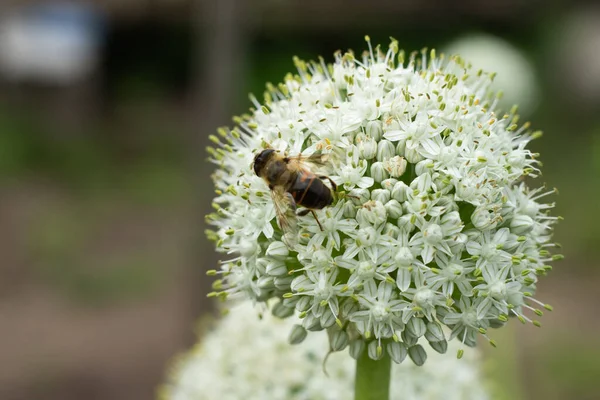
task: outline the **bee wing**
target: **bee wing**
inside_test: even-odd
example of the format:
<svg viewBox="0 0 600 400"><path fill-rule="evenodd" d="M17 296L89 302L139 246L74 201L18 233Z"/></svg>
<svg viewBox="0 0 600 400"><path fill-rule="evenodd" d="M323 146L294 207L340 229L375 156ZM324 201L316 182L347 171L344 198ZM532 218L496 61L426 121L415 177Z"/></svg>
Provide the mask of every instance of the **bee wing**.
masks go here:
<svg viewBox="0 0 600 400"><path fill-rule="evenodd" d="M271 192L272 199L275 207L278 225L282 230L285 236L294 238L297 231L296 208L296 204L291 194L276 186Z"/></svg>
<svg viewBox="0 0 600 400"><path fill-rule="evenodd" d="M330 158L329 154L325 154L318 152L308 155L301 155L287 157L289 166L297 170L310 169L318 169L323 167L327 165Z"/></svg>

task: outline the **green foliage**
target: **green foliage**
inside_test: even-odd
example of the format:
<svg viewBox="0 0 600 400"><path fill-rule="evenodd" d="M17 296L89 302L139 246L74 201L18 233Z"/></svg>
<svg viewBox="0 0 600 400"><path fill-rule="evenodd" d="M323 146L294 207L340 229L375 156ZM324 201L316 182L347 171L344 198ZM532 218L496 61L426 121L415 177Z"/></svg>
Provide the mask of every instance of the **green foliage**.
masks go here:
<svg viewBox="0 0 600 400"><path fill-rule="evenodd" d="M98 232L101 221L91 219L84 208L71 208L64 210L54 209L36 219L35 223L30 229L28 247L36 273L42 280L55 288L76 303L94 306L104 305L149 296L159 290L164 279L165 269L157 260L156 254L133 248L106 253L97 242Z"/></svg>

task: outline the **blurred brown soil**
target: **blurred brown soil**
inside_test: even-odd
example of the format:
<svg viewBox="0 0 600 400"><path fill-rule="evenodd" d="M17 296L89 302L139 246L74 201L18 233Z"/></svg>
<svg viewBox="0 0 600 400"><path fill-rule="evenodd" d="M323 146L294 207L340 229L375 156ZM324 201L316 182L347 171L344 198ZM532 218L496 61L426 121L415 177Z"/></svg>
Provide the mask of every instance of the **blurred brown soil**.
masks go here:
<svg viewBox="0 0 600 400"><path fill-rule="evenodd" d="M176 207L166 210L147 209L132 203L112 204L101 216L102 224L83 249L91 267L83 262L81 268L102 268L103 260L130 247L151 258L158 267L164 269L158 289L134 298L97 305L80 304L46 282L32 266L32 255L26 239L29 227L45 212L78 206L77 200L67 195L68 191L38 182L0 189L0 400L76 400L89 399L132 400L153 398L157 386L163 381L165 367L174 355L188 346L193 322L190 303L201 296L192 296L185 275L189 240L193 228L189 216L189 207Z"/></svg>

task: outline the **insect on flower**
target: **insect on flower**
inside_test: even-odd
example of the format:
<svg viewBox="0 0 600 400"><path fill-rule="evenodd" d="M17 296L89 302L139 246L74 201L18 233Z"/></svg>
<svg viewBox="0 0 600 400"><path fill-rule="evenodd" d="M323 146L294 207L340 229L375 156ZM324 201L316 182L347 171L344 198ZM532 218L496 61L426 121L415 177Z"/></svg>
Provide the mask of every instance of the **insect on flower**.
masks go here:
<svg viewBox="0 0 600 400"><path fill-rule="evenodd" d="M322 154L286 156L271 148L267 148L256 154L254 159L253 166L256 175L264 179L269 187L276 212L279 226L286 233L294 233L297 227L296 216L304 216L311 212L322 231L323 229L315 212L332 204L334 200L334 193L337 189L335 182L326 175L317 175L310 169L321 167L327 162L326 156ZM305 208L296 214L297 206L301 206ZM324 179L330 182L331 188L325 184Z"/></svg>
<svg viewBox="0 0 600 400"><path fill-rule="evenodd" d="M495 74L477 70L459 56L441 56L432 50L405 54L393 39L387 51L372 46L367 37L368 50L362 55L336 53L334 63L295 61L298 75L289 74L279 86L269 85L263 104L254 98L251 112L235 119L235 128L223 128L211 139L218 147L210 147L211 161L219 167L213 176L216 195L207 221L215 228L206 231L218 251L230 257L209 275L222 274L209 296L221 298L247 298L260 303L276 300L270 307L275 315L302 314L300 333L337 330L355 359L365 351L373 361L387 353L399 364L406 353L418 366L425 362L425 349L417 342L424 336L434 351L444 352L449 341L456 340L467 346L475 346L480 335L494 345L487 331L505 324L511 315L540 327L536 317L553 308L534 298L537 282L550 268L549 263L563 257L554 253L553 230L558 218L549 213L554 204L539 201L554 190L530 189L522 180L540 175L538 156L527 148L528 143L542 135L527 123L520 126L516 106L507 110L498 105L499 95L491 87ZM344 345L331 346L340 352ZM268 185L272 197L265 196Z"/></svg>

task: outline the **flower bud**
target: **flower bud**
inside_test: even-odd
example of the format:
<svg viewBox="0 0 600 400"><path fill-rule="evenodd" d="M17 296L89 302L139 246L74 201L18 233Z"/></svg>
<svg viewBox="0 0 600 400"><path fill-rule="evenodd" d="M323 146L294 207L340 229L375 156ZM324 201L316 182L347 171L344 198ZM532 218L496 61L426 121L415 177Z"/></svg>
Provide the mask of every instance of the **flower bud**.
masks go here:
<svg viewBox="0 0 600 400"><path fill-rule="evenodd" d="M283 276L276 276L273 281L275 288L281 291L289 289L291 283L294 277L290 275L285 275Z"/></svg>
<svg viewBox="0 0 600 400"><path fill-rule="evenodd" d="M275 258L279 260L284 260L289 254L289 250L287 246L287 245L280 241L273 241L268 247L266 251L267 256L269 256Z"/></svg>
<svg viewBox="0 0 600 400"><path fill-rule="evenodd" d="M489 290L489 297L494 299L497 300L505 300L507 294L507 290L506 283L502 281L498 281L490 285Z"/></svg>
<svg viewBox="0 0 600 400"><path fill-rule="evenodd" d="M282 301L283 305L284 305L289 308L295 309L298 302L301 298L300 296L291 296L293 297L284 298Z"/></svg>
<svg viewBox="0 0 600 400"><path fill-rule="evenodd" d="M320 319L316 317L311 313L308 313L304 319L303 321L303 325L307 331L319 331L323 329L323 328L320 323Z"/></svg>
<svg viewBox="0 0 600 400"><path fill-rule="evenodd" d="M375 340L373 340L368 344L367 348L369 357L373 360L379 360L383 357L383 352L381 346L379 345L379 341Z"/></svg>
<svg viewBox="0 0 600 400"><path fill-rule="evenodd" d="M349 200L344 203L343 210L343 216L346 218L355 218L357 210L356 211L356 207L354 204L351 200Z"/></svg>
<svg viewBox="0 0 600 400"><path fill-rule="evenodd" d="M249 240L245 239L240 241L239 250L241 255L245 257L250 257L257 253L258 248L259 250L259 245L257 241L255 240Z"/></svg>
<svg viewBox="0 0 600 400"><path fill-rule="evenodd" d="M517 214L513 218L510 223L510 228L513 234L522 235L531 232L534 226L534 222L532 218L526 215Z"/></svg>
<svg viewBox="0 0 600 400"><path fill-rule="evenodd" d="M310 297L306 296L300 296L298 301L296 305L296 310L300 312L308 311L311 307L312 306Z"/></svg>
<svg viewBox="0 0 600 400"><path fill-rule="evenodd" d="M381 140L378 144L377 155L377 161L378 161L382 162L395 156L396 155L395 150L393 143L389 141L384 139L385 140Z"/></svg>
<svg viewBox="0 0 600 400"><path fill-rule="evenodd" d="M396 145L396 154L400 155L401 156L405 156L406 150L406 140L399 140Z"/></svg>
<svg viewBox="0 0 600 400"><path fill-rule="evenodd" d="M343 301L341 307L341 313L347 315L352 313L358 311L359 307L357 302L353 301Z"/></svg>
<svg viewBox="0 0 600 400"><path fill-rule="evenodd" d="M408 148L407 146L405 153L405 157L408 162L412 164L415 164L424 159L424 158L421 154L417 152L416 148Z"/></svg>
<svg viewBox="0 0 600 400"><path fill-rule="evenodd" d="M415 172L418 176L427 173L427 174L431 172L434 166L434 162L432 160L428 159L424 159L416 164L415 168Z"/></svg>
<svg viewBox="0 0 600 400"><path fill-rule="evenodd" d="M369 279L374 278L375 274L375 268L371 261L359 261L355 273L359 278L364 279Z"/></svg>
<svg viewBox="0 0 600 400"><path fill-rule="evenodd" d="M371 195L371 199L379 202L385 205L390 199L391 195L389 191L385 189L376 189L372 191Z"/></svg>
<svg viewBox="0 0 600 400"><path fill-rule="evenodd" d="M374 180L374 181L379 183L388 178L388 173L385 168L382 162L376 162L371 165L370 173L371 171L371 176Z"/></svg>
<svg viewBox="0 0 600 400"><path fill-rule="evenodd" d="M443 230L440 226L434 223L429 223L423 231L423 236L425 243L432 245L436 245L440 243L443 239L444 235Z"/></svg>
<svg viewBox="0 0 600 400"><path fill-rule="evenodd" d="M416 292L413 300L415 304L423 308L427 306L435 297L435 293L430 289L426 287L423 287Z"/></svg>
<svg viewBox="0 0 600 400"><path fill-rule="evenodd" d="M410 233L411 232L415 229L415 224L413 221L413 215L409 214L403 214L402 216L398 218L398 227L406 232Z"/></svg>
<svg viewBox="0 0 600 400"><path fill-rule="evenodd" d="M390 178L383 180L381 183L382 188L387 190L391 192L398 181L398 180L393 178Z"/></svg>
<svg viewBox="0 0 600 400"><path fill-rule="evenodd" d="M497 224L497 217L495 213L491 210L486 207L477 207L471 216L471 221L476 229L483 230L494 229Z"/></svg>
<svg viewBox="0 0 600 400"><path fill-rule="evenodd" d="M438 157L438 161L447 166L453 164L458 156L459 152L453 147L448 146L450 147L442 147L442 148Z"/></svg>
<svg viewBox="0 0 600 400"><path fill-rule="evenodd" d="M288 271L286 265L282 261L278 261L274 260L273 261L268 263L267 266L265 273L272 276L283 276L288 274Z"/></svg>
<svg viewBox="0 0 600 400"><path fill-rule="evenodd" d="M361 356L366 346L364 341L360 339L359 339L352 341L350 344L349 353L352 358L357 359Z"/></svg>
<svg viewBox="0 0 600 400"><path fill-rule="evenodd" d="M364 159L369 160L373 159L376 156L378 148L377 142L373 139L367 136L367 137L358 138L356 139L359 156Z"/></svg>
<svg viewBox="0 0 600 400"><path fill-rule="evenodd" d="M525 153L526 152L514 150L516 151L511 152L507 155L506 160L509 165L514 168L522 169L525 165L527 160L525 154Z"/></svg>
<svg viewBox="0 0 600 400"><path fill-rule="evenodd" d="M347 347L349 341L349 337L347 333L343 330L338 330L332 335L330 343L332 351L341 351Z"/></svg>
<svg viewBox="0 0 600 400"><path fill-rule="evenodd" d="M397 238L400 233L400 228L390 223L386 223L382 233L387 236L395 238L396 236ZM388 214L389 216L389 211Z"/></svg>
<svg viewBox="0 0 600 400"><path fill-rule="evenodd" d="M289 343L293 345L302 343L306 337L307 336L307 332L305 328L300 325L296 324L292 327L288 340Z"/></svg>
<svg viewBox="0 0 600 400"><path fill-rule="evenodd" d="M408 354L412 361L418 366L422 366L425 362L427 359L427 354L423 347L421 345L417 344L418 345L411 346L408 350Z"/></svg>
<svg viewBox="0 0 600 400"><path fill-rule="evenodd" d="M293 315L294 311L294 307L290 307L280 301L273 306L271 310L272 314L277 317L283 319Z"/></svg>
<svg viewBox="0 0 600 400"><path fill-rule="evenodd" d="M434 177L433 182L437 189L441 194L446 195L451 192L454 188L454 186L450 177L439 174Z"/></svg>
<svg viewBox="0 0 600 400"><path fill-rule="evenodd" d="M452 241L449 245L454 254L458 254L462 253L462 252L465 248L468 241L468 237L465 233L460 233L456 235L455 236Z"/></svg>
<svg viewBox="0 0 600 400"><path fill-rule="evenodd" d="M404 330L401 334L402 339L404 343L408 346L412 346L416 344L418 340L418 338L412 334L407 330Z"/></svg>
<svg viewBox="0 0 600 400"><path fill-rule="evenodd" d="M267 290L272 289L274 286L274 277L265 275L263 275L257 279L257 286L262 289Z"/></svg>
<svg viewBox="0 0 600 400"><path fill-rule="evenodd" d="M521 306L524 302L524 298L523 293L519 292L510 292L507 297L506 299L509 304L512 304L517 306Z"/></svg>
<svg viewBox="0 0 600 400"><path fill-rule="evenodd" d="M403 182L399 180L394 186L391 193L392 198L396 200L401 203L406 201L408 197L407 196L409 190L410 190L408 186Z"/></svg>
<svg viewBox="0 0 600 400"><path fill-rule="evenodd" d="M370 191L367 189L354 188L348 193L352 196L351 200L354 204L358 206L362 206L365 202L369 201L370 197Z"/></svg>
<svg viewBox="0 0 600 400"><path fill-rule="evenodd" d="M362 208L358 210L356 218L361 226L367 225L371 225L378 226L383 223L387 220L387 213L385 208L379 201L370 200L364 204Z"/></svg>
<svg viewBox="0 0 600 400"><path fill-rule="evenodd" d="M531 217L534 218L536 217L540 210L541 205L536 202L532 200L524 200L521 205L520 208L521 213L522 213Z"/></svg>
<svg viewBox="0 0 600 400"><path fill-rule="evenodd" d="M405 344L400 342L392 341L387 344L387 352L390 357L396 364L400 364L406 357L408 353L407 349Z"/></svg>
<svg viewBox="0 0 600 400"><path fill-rule="evenodd" d="M426 339L430 342L435 341L441 341L445 340L445 336L441 326L438 322L429 322L427 325L427 331L425 334Z"/></svg>
<svg viewBox="0 0 600 400"><path fill-rule="evenodd" d="M354 137L353 141L355 145L354 149L355 148L357 149L359 144L363 142L367 136L362 132L358 132Z"/></svg>
<svg viewBox="0 0 600 400"><path fill-rule="evenodd" d="M431 347L437 352L441 354L445 354L447 350L448 346L448 342L445 340L441 340L443 341L437 341L429 342L430 347Z"/></svg>
<svg viewBox="0 0 600 400"><path fill-rule="evenodd" d="M263 275L266 274L266 268L269 262L270 261L264 258L258 258L256 262L256 268L259 273Z"/></svg>
<svg viewBox="0 0 600 400"><path fill-rule="evenodd" d="M320 324L320 326L318 330L326 329L334 325L336 321L336 316L332 314L328 309L327 311L322 314L319 320Z"/></svg>
<svg viewBox="0 0 600 400"><path fill-rule="evenodd" d="M374 140L376 141L380 141L383 133L382 122L378 120L373 120L375 121L368 121L366 125L365 130L366 134Z"/></svg>
<svg viewBox="0 0 600 400"><path fill-rule="evenodd" d="M418 338L424 335L426 331L426 325L424 321L420 318L411 318L408 322L406 326L406 327L410 333L414 336Z"/></svg>
<svg viewBox="0 0 600 400"><path fill-rule="evenodd" d="M385 208L389 217L395 219L399 218L403 213L402 210L402 206L397 200L393 199L392 199L386 203L385 204Z"/></svg>
<svg viewBox="0 0 600 400"><path fill-rule="evenodd" d="M477 192L477 188L479 184L478 180L472 177L466 177L456 184L456 197L460 200L469 202L473 201L476 197Z"/></svg>
<svg viewBox="0 0 600 400"><path fill-rule="evenodd" d="M400 268L407 268L411 266L415 259L409 247L403 246L398 249L394 257L396 265Z"/></svg>
<svg viewBox="0 0 600 400"><path fill-rule="evenodd" d="M407 165L407 161L402 157L398 156L394 156L384 162L384 166L390 175L392 177L396 178L401 176L405 173Z"/></svg>
<svg viewBox="0 0 600 400"><path fill-rule="evenodd" d="M441 220L441 224L443 228L448 229L450 229L458 227L462 225L463 223L460 217L460 215L458 211L451 211L453 212L448 212L442 216Z"/></svg>
<svg viewBox="0 0 600 400"><path fill-rule="evenodd" d="M329 252L323 249L315 250L312 254L312 264L317 268L321 270L325 269L330 266L331 262L331 256Z"/></svg>

